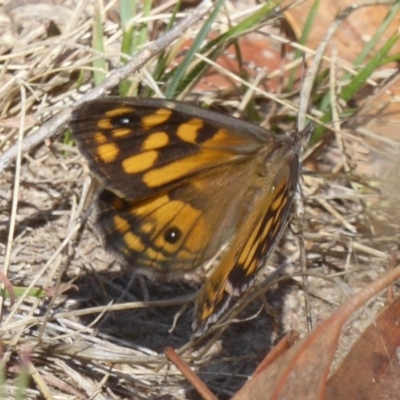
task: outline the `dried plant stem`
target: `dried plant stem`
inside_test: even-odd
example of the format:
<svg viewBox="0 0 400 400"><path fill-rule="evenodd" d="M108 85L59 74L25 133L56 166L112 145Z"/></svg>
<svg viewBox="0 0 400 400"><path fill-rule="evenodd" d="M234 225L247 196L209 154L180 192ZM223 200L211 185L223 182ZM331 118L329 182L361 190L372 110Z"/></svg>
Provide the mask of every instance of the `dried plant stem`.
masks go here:
<svg viewBox="0 0 400 400"><path fill-rule="evenodd" d="M107 77L104 82L79 99L76 103L76 107L85 102L102 96L136 71L142 67L153 57L159 53L175 40L181 36L184 31L190 28L204 16L210 9L212 5L210 1L203 1L200 5L193 10L188 16L168 32L152 43L145 49L138 54L128 63L122 67L115 70ZM43 124L40 129L33 134L25 138L19 150L17 144L11 147L0 156L0 173L4 171L16 158L19 151L23 154L27 152L48 138L52 136L68 123L72 109L68 109L59 113L48 121Z"/></svg>
<svg viewBox="0 0 400 400"><path fill-rule="evenodd" d="M204 400L217 400L217 399L204 383L200 379L190 368L178 355L172 347L167 347L164 352L166 357L174 364L197 391L201 395Z"/></svg>

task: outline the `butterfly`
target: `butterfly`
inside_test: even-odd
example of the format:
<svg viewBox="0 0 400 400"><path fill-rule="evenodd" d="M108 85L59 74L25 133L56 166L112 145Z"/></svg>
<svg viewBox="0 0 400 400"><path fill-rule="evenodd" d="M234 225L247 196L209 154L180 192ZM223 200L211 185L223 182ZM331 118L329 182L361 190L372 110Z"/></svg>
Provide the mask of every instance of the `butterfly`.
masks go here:
<svg viewBox="0 0 400 400"><path fill-rule="evenodd" d="M206 279L196 299L193 328L199 336L222 315L232 301L240 296L251 286L262 269L290 218L292 206L301 171L299 133L291 137L273 134L262 127L216 112L182 102L160 99L110 97L86 102L73 112L70 126L75 142L87 161L90 169L104 187L98 196L98 224L107 248L120 256L129 268L154 278L172 279L197 270L228 244L216 266Z"/></svg>

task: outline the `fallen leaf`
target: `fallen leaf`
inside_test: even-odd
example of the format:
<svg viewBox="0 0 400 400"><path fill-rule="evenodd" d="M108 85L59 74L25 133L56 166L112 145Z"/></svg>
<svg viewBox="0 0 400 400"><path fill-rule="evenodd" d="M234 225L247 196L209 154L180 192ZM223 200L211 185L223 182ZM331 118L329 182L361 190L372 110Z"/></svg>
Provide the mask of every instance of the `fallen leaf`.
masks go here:
<svg viewBox="0 0 400 400"><path fill-rule="evenodd" d="M400 265L369 285L360 292L345 302L340 308L321 324L307 337L297 343L267 368L261 371L246 383L235 395L231 400L289 400L293 399L310 400L325 399L324 395L326 382L337 347L341 331L348 318L374 296L390 284L400 277ZM354 399L354 397L345 395L340 399Z"/></svg>
<svg viewBox="0 0 400 400"><path fill-rule="evenodd" d="M400 391L400 365L399 361L400 341L400 297L393 301L366 330L352 348L332 377L328 381L325 397L325 400L350 399L359 400L399 399ZM392 397L395 392L396 396Z"/></svg>

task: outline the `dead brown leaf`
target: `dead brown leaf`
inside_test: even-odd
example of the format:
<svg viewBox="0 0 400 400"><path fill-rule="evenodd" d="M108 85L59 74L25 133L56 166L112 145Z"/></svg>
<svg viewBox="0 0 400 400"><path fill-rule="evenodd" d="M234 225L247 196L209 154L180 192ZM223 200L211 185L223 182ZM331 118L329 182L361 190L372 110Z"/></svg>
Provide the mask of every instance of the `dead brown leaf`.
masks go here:
<svg viewBox="0 0 400 400"><path fill-rule="evenodd" d="M326 381L337 347L341 331L345 323L352 314L374 296L394 281L400 278L400 265L354 296L343 304L335 313L321 324L308 336L291 348L273 364L256 375L243 386L231 400L259 399L268 400L286 400L297 399L308 400L324 399ZM331 399L356 399L353 395L345 391L340 396ZM393 343L400 343L398 332L393 334ZM355 374L360 374L358 362L354 368ZM383 350L382 354L387 362L386 354ZM394 325L392 321L389 325ZM352 383L350 379L349 385Z"/></svg>
<svg viewBox="0 0 400 400"><path fill-rule="evenodd" d="M398 348L400 350L400 297L389 305L366 330L358 340L333 376L329 379L324 400L354 399L373 400L386 399L384 400L398 399L400 391L400 369Z"/></svg>
<svg viewBox="0 0 400 400"><path fill-rule="evenodd" d="M356 10L343 22L340 28L336 33L331 44L337 48L339 58L351 63L366 45L382 23L391 6L387 5L372 5L374 6L363 7ZM318 46L330 26L338 14L350 6L356 6L353 0L336 0L334 1L321 1L315 21L312 26L307 43L307 46L314 49ZM315 0L305 0L295 7L285 12L285 17L298 39L301 35L307 18ZM381 47L389 39L392 34L396 32L400 24L400 13L395 18L390 26L382 36L376 47ZM393 47L390 54L397 54L400 50L400 42ZM292 1L285 1L284 5L289 5Z"/></svg>

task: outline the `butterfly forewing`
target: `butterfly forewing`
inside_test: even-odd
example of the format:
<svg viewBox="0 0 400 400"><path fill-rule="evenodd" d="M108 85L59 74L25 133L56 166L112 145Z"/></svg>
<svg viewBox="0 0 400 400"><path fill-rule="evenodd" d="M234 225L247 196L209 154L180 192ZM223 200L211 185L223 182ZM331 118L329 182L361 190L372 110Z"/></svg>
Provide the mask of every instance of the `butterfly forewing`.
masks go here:
<svg viewBox="0 0 400 400"><path fill-rule="evenodd" d="M187 180L221 165L240 162L253 156L270 140L263 129L231 117L178 102L157 99L117 98L110 97L85 103L74 112L70 125L79 148L88 160L91 169L106 187L126 199L140 199L180 185L182 181Z"/></svg>

